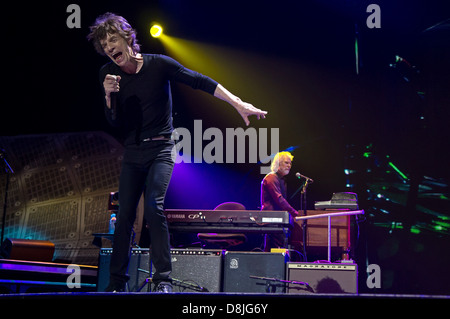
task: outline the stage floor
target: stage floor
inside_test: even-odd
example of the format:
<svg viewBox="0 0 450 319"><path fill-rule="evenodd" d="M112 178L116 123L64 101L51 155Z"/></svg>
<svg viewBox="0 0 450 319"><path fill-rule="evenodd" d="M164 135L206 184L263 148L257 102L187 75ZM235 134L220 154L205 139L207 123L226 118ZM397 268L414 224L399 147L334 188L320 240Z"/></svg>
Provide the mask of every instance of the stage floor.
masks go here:
<svg viewBox="0 0 450 319"><path fill-rule="evenodd" d="M0 294L0 302L16 300L70 300L93 300L97 301L108 300L141 300L170 301L175 304L186 301L225 304L229 303L242 304L251 303L255 301L259 303L283 300L287 302L291 300L305 300L309 301L320 300L324 301L327 300L346 303L347 301L358 302L378 302L387 301L410 302L440 300L450 302L450 295L431 295L409 294L327 294L323 293L309 294L276 293L216 292L179 292L167 293L145 292L60 292L53 292L51 293L34 293Z"/></svg>
<svg viewBox="0 0 450 319"><path fill-rule="evenodd" d="M309 294L275 293L249 293L241 292L237 293L233 292L179 292L167 293L145 292L55 292L50 293L34 293L0 294L0 300L5 299L46 299L50 298L69 299L104 299L113 298L160 299L172 299L176 300L182 298L191 298L200 300L229 299L237 298L250 299L254 298L273 299L330 299L374 299L378 300L389 299L406 300L439 299L450 300L450 295L432 295L410 294L369 294L365 293L361 294L327 294L323 293Z"/></svg>

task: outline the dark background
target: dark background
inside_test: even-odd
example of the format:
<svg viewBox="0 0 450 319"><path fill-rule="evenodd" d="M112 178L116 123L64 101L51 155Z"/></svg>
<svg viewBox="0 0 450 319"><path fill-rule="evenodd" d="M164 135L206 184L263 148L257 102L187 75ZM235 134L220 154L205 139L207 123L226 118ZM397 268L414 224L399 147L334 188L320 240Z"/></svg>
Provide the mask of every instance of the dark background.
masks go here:
<svg viewBox="0 0 450 319"><path fill-rule="evenodd" d="M97 54L86 38L90 26L98 15L110 11L124 16L137 31L142 53L168 53L159 39L151 38L147 32L153 20L160 22L168 35L191 41L216 69L199 65L185 65L213 78L244 100L270 113L263 121L250 120L254 128L280 128L280 149L292 148L294 157L292 172L288 179L290 197L300 185L292 174L297 171L315 179L308 192L308 207L313 208L314 201L330 199L333 192L352 191L358 193L362 205L376 220L377 208L367 194L367 176L361 173L353 178L344 174L344 168L366 173L368 165L384 167L386 156L412 180L422 182L425 175L446 185L450 176L448 142L450 136L449 21L431 30L424 31L450 17L448 1L375 1L381 7L381 29L369 29L366 25L367 7L372 1L201 1L110 1L60 1L52 3L14 4L4 9L2 71L3 79L0 136L91 131L105 131L120 140L120 134L108 126L103 114L103 98L97 72L107 59ZM260 165L250 164L183 164L176 167L166 202L168 208L212 208L224 201L240 201L249 209L259 209ZM192 128L194 119L202 119L203 129L210 127L226 128L244 125L238 114L225 103L179 85L173 85L175 127ZM66 8L71 2L81 6L81 29L68 29ZM430 234L424 241L430 242L427 257L439 255L438 243L448 242L448 233ZM448 186L444 186L440 202L432 204L434 210L448 217ZM396 54L402 57L415 67L413 71L400 63L393 69ZM370 235L392 236L385 228L374 228ZM359 74L355 72L355 38L358 38ZM412 210L407 217L409 227L414 224L419 213ZM294 207L299 208L300 197L296 195L290 201ZM400 234L400 242L408 241L411 233ZM388 222L405 218L404 206L399 218L389 217ZM183 52L173 58L183 61ZM385 180L386 176L381 174L376 178Z"/></svg>
<svg viewBox="0 0 450 319"><path fill-rule="evenodd" d="M69 29L66 25L68 1L49 4L39 3L8 9L4 60L6 89L4 86L0 134L6 136L25 134L103 130L118 136L107 124L103 116L102 97L97 76L98 70L108 60L96 53L86 39L88 28L99 14L109 11L125 16L137 30L143 53L166 53L160 40L149 37L148 30L152 21L160 21L168 35L217 46L208 58L219 67L219 72L205 72L243 99L269 112L266 121L252 121L253 127L280 127L280 149L296 146L293 169L318 180L311 192L322 190L326 199L345 182L343 169L346 144L364 145L374 143L381 153L392 155L397 165L407 172L412 152L419 152L411 124L422 107L427 114L429 133L427 140L427 175L448 177L446 144L449 136L448 51L448 29L424 33L426 29L449 17L445 1L379 1L381 12L381 29L369 29L366 25L368 1L342 1L332 4L326 1L228 1L223 4L207 1L160 1L130 2L114 1L78 2L81 8L81 29ZM174 86L175 126L189 128L193 119L203 119L203 127L232 127L243 126L241 119L224 103L203 97L201 93ZM395 62L395 55L401 55L422 72L413 89L388 65ZM360 74L355 74L355 31L359 38ZM427 92L429 100L418 104L412 90ZM226 77L219 73L229 65L240 66L238 59L244 61L248 67L231 69ZM225 58L219 48L239 49L240 54ZM193 70L202 66L188 65Z"/></svg>

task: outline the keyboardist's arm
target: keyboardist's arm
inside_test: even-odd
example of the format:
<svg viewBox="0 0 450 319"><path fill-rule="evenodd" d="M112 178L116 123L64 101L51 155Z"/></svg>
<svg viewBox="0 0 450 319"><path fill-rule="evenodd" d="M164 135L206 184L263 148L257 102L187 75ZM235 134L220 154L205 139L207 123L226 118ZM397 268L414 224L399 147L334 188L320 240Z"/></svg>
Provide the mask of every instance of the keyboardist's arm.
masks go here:
<svg viewBox="0 0 450 319"><path fill-rule="evenodd" d="M298 214L298 211L289 204L287 200L283 197L278 179L274 177L268 176L268 178L265 178L263 182L263 187L269 195L271 201L274 205L273 209L278 210L283 210L288 211L291 216L295 218Z"/></svg>

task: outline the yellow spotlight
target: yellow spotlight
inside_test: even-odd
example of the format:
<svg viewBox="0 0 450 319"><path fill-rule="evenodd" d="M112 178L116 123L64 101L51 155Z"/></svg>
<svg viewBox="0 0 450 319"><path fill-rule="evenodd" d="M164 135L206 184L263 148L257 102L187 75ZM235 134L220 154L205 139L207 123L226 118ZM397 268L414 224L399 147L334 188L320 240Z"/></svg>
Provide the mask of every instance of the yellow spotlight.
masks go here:
<svg viewBox="0 0 450 319"><path fill-rule="evenodd" d="M163 29L160 25L156 24L154 24L150 29L150 33L152 37L156 38L160 37L163 31Z"/></svg>

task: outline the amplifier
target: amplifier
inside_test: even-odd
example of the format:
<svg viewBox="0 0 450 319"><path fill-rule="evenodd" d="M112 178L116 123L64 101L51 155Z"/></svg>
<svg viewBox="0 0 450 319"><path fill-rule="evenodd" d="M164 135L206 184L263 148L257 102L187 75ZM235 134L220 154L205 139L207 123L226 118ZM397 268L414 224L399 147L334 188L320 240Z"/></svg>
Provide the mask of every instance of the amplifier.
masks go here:
<svg viewBox="0 0 450 319"><path fill-rule="evenodd" d="M224 292L285 292L284 284L277 280L285 280L285 275L287 255L283 253L253 252L236 252L226 251L224 261ZM269 278L274 280L264 279Z"/></svg>
<svg viewBox="0 0 450 319"><path fill-rule="evenodd" d="M357 293L357 264L333 263L314 263L292 262L288 262L286 268L286 279L289 281L293 281L306 283L309 285L302 285L289 283L287 289L287 293L298 293L302 294L319 293Z"/></svg>
<svg viewBox="0 0 450 319"><path fill-rule="evenodd" d="M174 291L202 291L221 292L222 268L222 250L194 249L171 249L172 273L173 285ZM149 291L150 285L146 284L146 279L150 277L150 272L151 268L150 257L151 251L148 249L132 249L130 261L128 268L128 274L131 278L128 282L128 291L132 292L141 291ZM112 251L112 248L100 249L100 252L97 291L104 291L109 283L109 268Z"/></svg>
<svg viewBox="0 0 450 319"><path fill-rule="evenodd" d="M136 292L146 285L146 279L150 277L150 253L148 248L141 248L137 249L132 249L131 253L130 262L128 268L128 274L130 278L128 282L128 291L132 292ZM112 248L102 248L100 251L98 267L98 276L97 291L104 292L109 283L110 271L109 267L112 253Z"/></svg>
<svg viewBox="0 0 450 319"><path fill-rule="evenodd" d="M223 257L222 250L204 249L171 249L172 271L171 276L173 280L173 291L185 291L220 292L221 288L223 263Z"/></svg>

